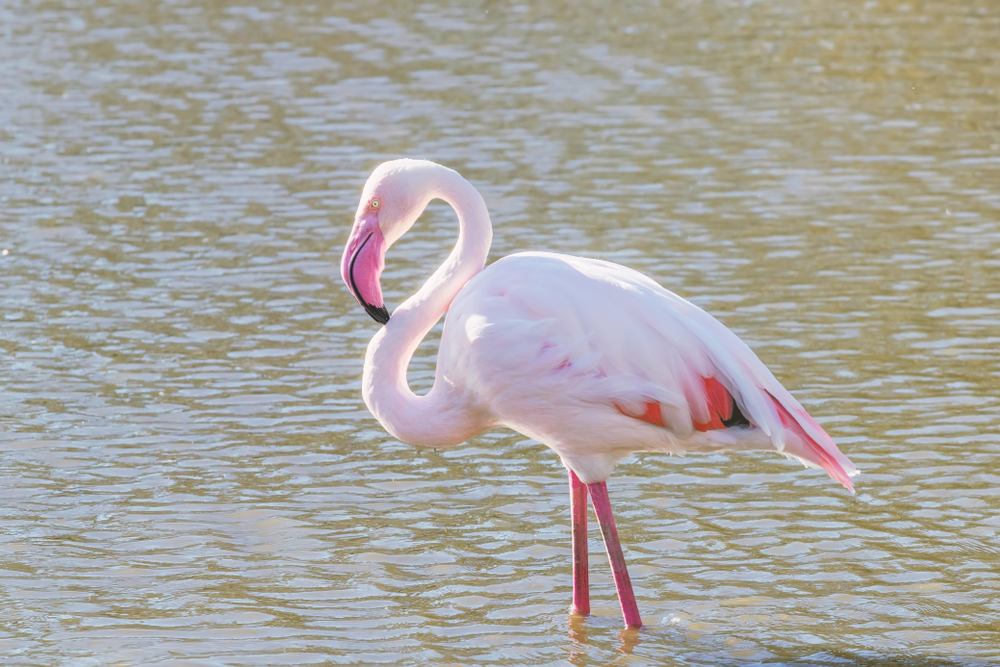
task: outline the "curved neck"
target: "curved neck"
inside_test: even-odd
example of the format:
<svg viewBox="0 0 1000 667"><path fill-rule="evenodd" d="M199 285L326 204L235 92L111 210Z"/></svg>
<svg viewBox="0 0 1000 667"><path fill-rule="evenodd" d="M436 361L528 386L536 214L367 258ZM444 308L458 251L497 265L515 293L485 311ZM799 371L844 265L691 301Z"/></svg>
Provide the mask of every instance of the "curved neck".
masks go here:
<svg viewBox="0 0 1000 667"><path fill-rule="evenodd" d="M459 221L458 242L445 261L417 292L394 311L389 321L370 341L365 362L362 387L364 400L379 422L397 439L410 444L433 446L456 445L489 426L473 406L464 404L464 395L452 384L442 380L439 366L434 385L426 395L418 396L410 390L406 377L407 367L419 343L446 311L457 294L473 276L483 270L492 239L492 226L484 200L471 184L455 172L443 169L434 173L428 185L425 204L438 197L454 207Z"/></svg>

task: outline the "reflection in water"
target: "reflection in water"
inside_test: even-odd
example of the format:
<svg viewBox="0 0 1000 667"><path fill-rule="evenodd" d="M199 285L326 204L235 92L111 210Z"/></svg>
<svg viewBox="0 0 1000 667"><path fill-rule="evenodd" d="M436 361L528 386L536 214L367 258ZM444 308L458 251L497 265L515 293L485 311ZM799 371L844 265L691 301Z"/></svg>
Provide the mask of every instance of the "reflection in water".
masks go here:
<svg viewBox="0 0 1000 667"><path fill-rule="evenodd" d="M640 631L634 628L624 628L619 633L620 644L619 651L626 655L632 655L635 649L641 642L641 635Z"/></svg>
<svg viewBox="0 0 1000 667"><path fill-rule="evenodd" d="M580 665L587 664L590 660L589 654L590 648L588 641L589 631L587 621L587 616L584 616L570 613L567 617L568 625L569 652L568 661L573 665Z"/></svg>
<svg viewBox="0 0 1000 667"><path fill-rule="evenodd" d="M649 620L678 616L690 624L651 623L634 645L621 637L611 574L593 562L594 617L570 622L570 649L579 665L623 661L684 664L990 664L1000 656L993 640L1000 603L997 353L1000 316L1000 145L995 44L1000 15L989 3L902 2L677 3L667 6L549 2L471 6L379 4L134 2L78 5L55 1L0 8L0 59L5 68L0 124L0 299L4 319L0 443L4 625L0 653L43 665L99 660L227 663L558 664L566 660L569 536L563 473L549 451L510 433L490 433L458 448L433 453L392 442L365 411L359 397L360 364L373 327L339 283L335 268L365 176L384 158L427 157L460 170L485 194L495 226L494 258L530 247L604 258L636 268L709 310L746 340L863 469L855 498L788 462L750 455L632 458L609 481L639 603ZM393 252L383 278L389 308L414 292L454 242L455 219L437 205ZM433 382L434 337L410 366L415 389Z"/></svg>
<svg viewBox="0 0 1000 667"><path fill-rule="evenodd" d="M594 653L594 647L589 639L592 630L589 626L588 617L570 613L567 617L569 646L567 647L569 663L573 665L587 665L593 663ZM616 651L627 656L632 656L635 648L642 642L642 630L633 628L623 628L618 633L618 643ZM608 664L615 664L621 656L610 660ZM600 644L607 640L603 637Z"/></svg>

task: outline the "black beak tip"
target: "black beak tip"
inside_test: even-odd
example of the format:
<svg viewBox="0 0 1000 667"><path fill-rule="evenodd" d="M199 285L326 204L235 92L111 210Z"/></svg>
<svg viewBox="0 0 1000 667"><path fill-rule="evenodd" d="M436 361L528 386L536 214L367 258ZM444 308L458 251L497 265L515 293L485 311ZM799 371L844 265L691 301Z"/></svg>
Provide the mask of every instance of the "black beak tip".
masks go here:
<svg viewBox="0 0 1000 667"><path fill-rule="evenodd" d="M384 325L389 321L390 316L387 310L384 306L376 307L366 304L365 305L365 309L371 318L380 324Z"/></svg>

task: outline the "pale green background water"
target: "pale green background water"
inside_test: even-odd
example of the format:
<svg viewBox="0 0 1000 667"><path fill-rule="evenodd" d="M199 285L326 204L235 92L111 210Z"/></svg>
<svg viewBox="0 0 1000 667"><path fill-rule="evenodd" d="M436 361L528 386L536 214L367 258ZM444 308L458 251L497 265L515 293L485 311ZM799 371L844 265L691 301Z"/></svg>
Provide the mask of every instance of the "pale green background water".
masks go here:
<svg viewBox="0 0 1000 667"><path fill-rule="evenodd" d="M522 665L885 665L1000 663L1000 405L997 394L1000 330L1000 8L993 2L812 1L635 3L377 3L15 2L0 3L0 247L0 359L0 653L8 664L66 665L491 664ZM621 466L609 484L646 628L623 634L609 569L592 532L593 617L571 620L568 501L564 472L551 452L508 431L488 434L449 452L420 451L389 439L364 408L358 392L363 349L376 328L339 282L337 265L365 177L382 160L403 155L433 159L459 169L485 194L496 226L494 258L528 247L603 257L637 268L709 310L745 338L864 471L853 498L821 474L775 456L637 457ZM390 308L416 289L454 242L454 216L438 204L390 254L383 283ZM410 367L414 386L427 387L434 364L433 340Z"/></svg>

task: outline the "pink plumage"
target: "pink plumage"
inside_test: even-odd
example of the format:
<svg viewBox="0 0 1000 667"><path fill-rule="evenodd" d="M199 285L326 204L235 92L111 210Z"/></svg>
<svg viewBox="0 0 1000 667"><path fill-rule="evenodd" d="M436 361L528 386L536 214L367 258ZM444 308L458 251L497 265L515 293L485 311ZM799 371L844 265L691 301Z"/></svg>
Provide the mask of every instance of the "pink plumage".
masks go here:
<svg viewBox="0 0 1000 667"><path fill-rule="evenodd" d="M650 451L677 454L731 450L772 450L822 470L853 492L854 465L742 341L709 314L636 271L612 263L552 253L530 252L508 256L484 268L493 233L488 212L477 190L454 171L424 160L396 160L379 166L367 181L340 268L346 285L371 316L385 326L373 337L366 356L362 386L365 403L383 426L401 441L424 446L453 446L491 427L510 427L554 449L570 473L574 532L574 610L588 614L586 564L586 497L590 492L609 554L626 625L641 625L607 497L606 481L616 463L633 452ZM412 226L431 199L448 201L458 213L460 232L455 249L418 292L389 315L382 302L379 280L386 250ZM419 342L447 310L434 383L427 395L417 396L406 386L406 367Z"/></svg>

